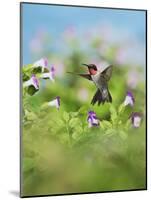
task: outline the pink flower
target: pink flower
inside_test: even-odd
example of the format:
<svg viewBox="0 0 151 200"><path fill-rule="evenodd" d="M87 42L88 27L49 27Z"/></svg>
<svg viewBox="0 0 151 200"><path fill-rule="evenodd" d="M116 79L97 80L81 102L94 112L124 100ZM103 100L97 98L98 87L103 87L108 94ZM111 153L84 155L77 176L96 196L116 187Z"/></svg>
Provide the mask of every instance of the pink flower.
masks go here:
<svg viewBox="0 0 151 200"><path fill-rule="evenodd" d="M137 112L133 112L135 113L132 113L131 118L132 124L134 128L136 128L140 127L140 126L142 119L142 114Z"/></svg>
<svg viewBox="0 0 151 200"><path fill-rule="evenodd" d="M58 109L59 109L60 105L60 97L58 95L56 98L49 102L48 101L48 106L55 107Z"/></svg>
<svg viewBox="0 0 151 200"><path fill-rule="evenodd" d="M55 68L52 66L50 69L50 71L42 73L40 77L46 79L50 79L53 83L55 80L54 81L55 73Z"/></svg>
<svg viewBox="0 0 151 200"><path fill-rule="evenodd" d="M133 92L128 91L124 101L124 105L127 106L128 105L133 106L135 101L134 97L132 93Z"/></svg>
<svg viewBox="0 0 151 200"><path fill-rule="evenodd" d="M23 85L24 87L28 87L32 85L32 87L33 85L36 90L39 90L39 82L35 75L36 74L32 74L31 78L29 80L25 81Z"/></svg>
<svg viewBox="0 0 151 200"><path fill-rule="evenodd" d="M41 59L37 61L33 64L33 68L41 67L42 68L42 72L44 72L44 68L47 68L48 64L48 62L47 58L41 58Z"/></svg>
<svg viewBox="0 0 151 200"><path fill-rule="evenodd" d="M89 111L88 114L88 119L87 117L88 125L89 129L90 128L94 126L99 126L99 121L97 117L95 112L93 111Z"/></svg>

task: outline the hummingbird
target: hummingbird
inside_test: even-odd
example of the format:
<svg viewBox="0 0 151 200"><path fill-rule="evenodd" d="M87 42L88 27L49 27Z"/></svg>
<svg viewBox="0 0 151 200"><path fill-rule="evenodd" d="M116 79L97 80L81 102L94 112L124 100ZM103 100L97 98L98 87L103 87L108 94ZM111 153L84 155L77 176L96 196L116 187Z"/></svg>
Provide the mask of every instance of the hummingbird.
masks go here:
<svg viewBox="0 0 151 200"><path fill-rule="evenodd" d="M112 65L109 65L106 69L102 71L98 70L98 68L93 64L81 64L83 65L87 67L88 67L88 69L89 73L85 74L81 74L81 73L76 74L93 82L95 85L97 89L96 93L95 94L92 99L91 104L94 105L97 103L99 104L97 105L104 104L106 102L112 102L112 98L108 88L108 82L110 79L112 75L112 71L113 67ZM67 72L72 74L74 74L71 72Z"/></svg>

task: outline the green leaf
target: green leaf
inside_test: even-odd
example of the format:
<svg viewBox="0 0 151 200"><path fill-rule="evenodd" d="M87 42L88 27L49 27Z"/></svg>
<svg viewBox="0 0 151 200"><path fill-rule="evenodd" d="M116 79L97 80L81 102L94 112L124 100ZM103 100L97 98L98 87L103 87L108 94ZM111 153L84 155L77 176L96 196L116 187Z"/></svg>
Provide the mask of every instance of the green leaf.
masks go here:
<svg viewBox="0 0 151 200"><path fill-rule="evenodd" d="M117 115L117 112L114 106L112 104L110 107L110 111L112 115Z"/></svg>
<svg viewBox="0 0 151 200"><path fill-rule="evenodd" d="M122 121L120 119L118 122L118 125L122 125Z"/></svg>
<svg viewBox="0 0 151 200"><path fill-rule="evenodd" d="M123 103L119 106L118 111L118 113L121 114L124 112L125 108L124 104Z"/></svg>
<svg viewBox="0 0 151 200"><path fill-rule="evenodd" d="M75 139L76 140L80 138L81 137L82 129L81 127L78 127L75 131L72 136L74 140Z"/></svg>
<svg viewBox="0 0 151 200"><path fill-rule="evenodd" d="M125 129L128 130L131 126L131 119L128 119L125 125Z"/></svg>
<svg viewBox="0 0 151 200"><path fill-rule="evenodd" d="M32 85L30 85L27 89L27 93L31 96L33 96L37 91L38 93L39 89L37 89Z"/></svg>
<svg viewBox="0 0 151 200"><path fill-rule="evenodd" d="M80 124L80 122L78 118L72 118L69 122L69 126L73 128L73 127L81 125Z"/></svg>
<svg viewBox="0 0 151 200"><path fill-rule="evenodd" d="M65 125L64 121L60 119L59 118L56 122L57 126L60 127L64 127Z"/></svg>
<svg viewBox="0 0 151 200"><path fill-rule="evenodd" d="M110 128L112 129L108 129L105 134L106 135L110 136L117 133L117 130Z"/></svg>
<svg viewBox="0 0 151 200"><path fill-rule="evenodd" d="M63 119L67 122L68 122L70 118L69 113L68 114L65 110L63 113Z"/></svg>
<svg viewBox="0 0 151 200"><path fill-rule="evenodd" d="M82 106L79 110L79 112L78 110L79 114L86 114L88 109L87 108L86 106Z"/></svg>
<svg viewBox="0 0 151 200"><path fill-rule="evenodd" d="M60 142L68 145L69 143L69 138L68 134L61 134L60 137Z"/></svg>
<svg viewBox="0 0 151 200"><path fill-rule="evenodd" d="M73 117L77 117L78 116L78 112L70 112L70 116Z"/></svg>
<svg viewBox="0 0 151 200"><path fill-rule="evenodd" d="M23 171L26 172L32 169L33 167L34 169L34 162L32 158L24 158L23 161Z"/></svg>
<svg viewBox="0 0 151 200"><path fill-rule="evenodd" d="M22 79L24 80L22 81L26 81L30 79L30 78L27 74L23 73Z"/></svg>
<svg viewBox="0 0 151 200"><path fill-rule="evenodd" d="M49 106L48 107L48 102L46 102L42 104L40 108L42 109L40 110L46 110Z"/></svg>
<svg viewBox="0 0 151 200"><path fill-rule="evenodd" d="M49 71L49 69L48 68L44 68L44 73L48 73Z"/></svg>
<svg viewBox="0 0 151 200"><path fill-rule="evenodd" d="M25 110L25 115L27 119L27 120L32 121L36 119L37 119L37 117L35 113L34 112L30 112L27 110Z"/></svg>
<svg viewBox="0 0 151 200"><path fill-rule="evenodd" d="M127 134L122 130L120 130L119 133L120 137L124 140L127 138Z"/></svg>
<svg viewBox="0 0 151 200"><path fill-rule="evenodd" d="M112 104L110 107L111 118L112 122L115 122L118 116L117 117L117 112L114 106Z"/></svg>
<svg viewBox="0 0 151 200"><path fill-rule="evenodd" d="M101 121L101 127L104 129L108 128L112 128L112 124L108 121L105 120Z"/></svg>
<svg viewBox="0 0 151 200"><path fill-rule="evenodd" d="M31 72L33 74L41 73L42 71L42 67L38 66L40 67L33 68Z"/></svg>
<svg viewBox="0 0 151 200"><path fill-rule="evenodd" d="M33 66L33 64L29 64L24 66L23 66L22 70L24 74L25 73L31 71L31 70Z"/></svg>

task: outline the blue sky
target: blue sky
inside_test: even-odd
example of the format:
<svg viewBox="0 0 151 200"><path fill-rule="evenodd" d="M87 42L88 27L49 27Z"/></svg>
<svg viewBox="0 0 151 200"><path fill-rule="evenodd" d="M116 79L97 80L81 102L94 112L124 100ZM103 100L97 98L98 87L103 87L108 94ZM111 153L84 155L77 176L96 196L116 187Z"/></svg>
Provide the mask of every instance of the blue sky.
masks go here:
<svg viewBox="0 0 151 200"><path fill-rule="evenodd" d="M27 4L22 4L23 8L22 18L23 34L23 59L26 64L31 62L31 59L29 49L29 44L34 35L36 31L38 31L40 27L46 28L49 33L53 35L53 38L57 39L67 26L73 25L79 30L83 31L91 29L98 24L108 23L112 25L115 29L120 30L125 30L134 37L138 39L140 42L145 43L145 12L143 11L126 10L114 9L105 9L76 7L60 6L49 5L33 4ZM119 35L120 38L120 32Z"/></svg>

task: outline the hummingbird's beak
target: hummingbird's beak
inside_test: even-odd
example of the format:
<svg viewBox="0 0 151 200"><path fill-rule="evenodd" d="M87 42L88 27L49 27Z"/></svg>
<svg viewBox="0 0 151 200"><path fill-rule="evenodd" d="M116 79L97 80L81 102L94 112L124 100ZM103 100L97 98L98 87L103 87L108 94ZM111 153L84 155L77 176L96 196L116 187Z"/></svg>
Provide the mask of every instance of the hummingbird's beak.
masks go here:
<svg viewBox="0 0 151 200"><path fill-rule="evenodd" d="M88 67L89 69L89 65L87 64L81 64Z"/></svg>

